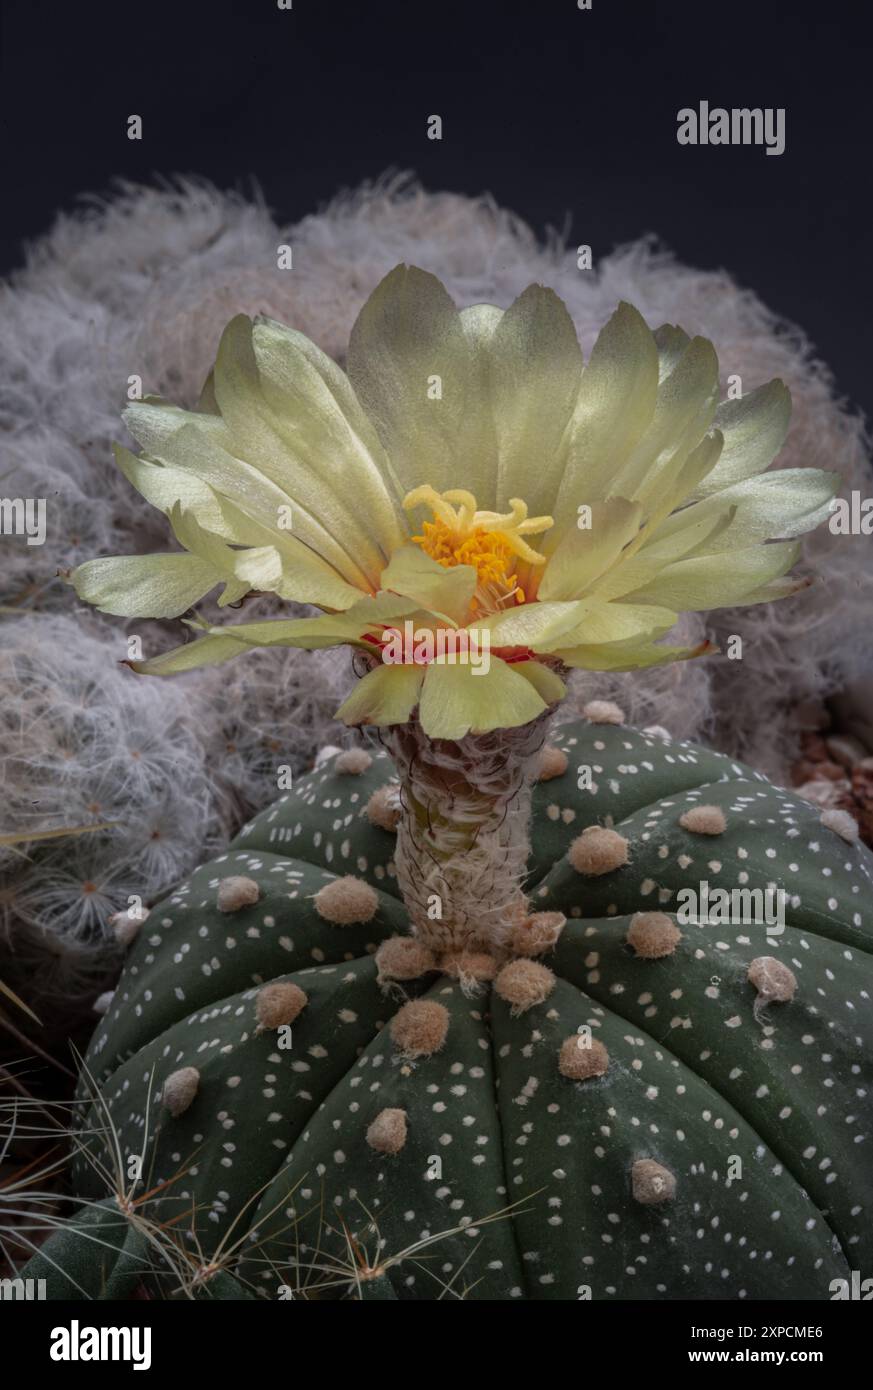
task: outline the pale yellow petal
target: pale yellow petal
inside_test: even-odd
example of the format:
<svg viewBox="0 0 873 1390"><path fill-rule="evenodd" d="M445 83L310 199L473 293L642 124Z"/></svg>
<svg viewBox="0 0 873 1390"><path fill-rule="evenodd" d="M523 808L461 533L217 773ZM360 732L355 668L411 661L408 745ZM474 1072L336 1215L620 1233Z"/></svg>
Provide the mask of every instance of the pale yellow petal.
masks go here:
<svg viewBox="0 0 873 1390"><path fill-rule="evenodd" d="M281 593L283 586L283 573L282 558L278 550L273 546L260 546L234 552L234 573L237 579L245 583L247 590ZM302 599L298 601L309 601Z"/></svg>
<svg viewBox="0 0 873 1390"><path fill-rule="evenodd" d="M148 454L166 464L191 472L224 498L231 500L241 513L273 532L290 522L294 537L324 559L342 579L359 590L375 591L377 580L370 581L355 557L350 554L342 538L337 539L326 529L318 513L307 509L296 490L292 496L293 479L287 478L288 490L277 483L262 468L234 455L235 442L223 420L145 401L130 406L124 416L129 429Z"/></svg>
<svg viewBox="0 0 873 1390"><path fill-rule="evenodd" d="M683 504L702 478L708 475L716 465L719 458L723 442L720 433L716 431L705 436L692 452L685 456L680 448L651 481L643 484L639 490L638 498L646 513L646 522L622 558L625 563L650 540L660 534L659 529L672 512Z"/></svg>
<svg viewBox="0 0 873 1390"><path fill-rule="evenodd" d="M661 542L685 529L691 519L703 522L731 509L733 516L729 525L710 532L699 544L697 553L713 553L770 539L788 539L813 529L828 518L832 499L841 485L840 475L809 468L772 471L737 483L671 517L658 531L654 539Z"/></svg>
<svg viewBox="0 0 873 1390"><path fill-rule="evenodd" d="M555 704L565 697L567 690L565 683L552 669L540 662L534 661L512 663L511 669L517 674L528 680L547 705Z"/></svg>
<svg viewBox="0 0 873 1390"><path fill-rule="evenodd" d="M575 626L586 610L584 603L576 601L562 602L537 602L521 605L501 613L478 619L469 626L489 631L491 646L531 646L540 645L550 639L555 639Z"/></svg>
<svg viewBox="0 0 873 1390"><path fill-rule="evenodd" d="M381 594L375 598L366 598L345 612L304 619L269 619L254 623L236 624L231 628L210 627L210 634L221 636L231 635L242 645L250 647L284 645L310 650L350 643L375 652L374 645L364 640L365 632L380 637L383 629L409 617L417 624L422 615L414 600L387 594Z"/></svg>
<svg viewBox="0 0 873 1390"><path fill-rule="evenodd" d="M348 355L348 372L355 392L378 433L404 494L422 483L430 483L440 492L463 483L464 472L457 448L460 427L468 405L467 392L471 358L471 346L454 303L438 279L416 267L399 265L380 282L362 309L351 332Z"/></svg>
<svg viewBox="0 0 873 1390"><path fill-rule="evenodd" d="M280 563L278 573L272 560L269 564L270 573L276 575L276 583L266 583L266 570L261 573L262 582L250 584L252 588L266 589L292 601L312 604L326 609L345 610L361 600L364 595L361 589L350 584L337 573L336 569L289 531L279 528L271 529L245 516L236 505L219 496L221 511L232 537L237 540L244 535L254 548L261 552L269 550L278 555ZM241 557L253 552L239 552L240 557L235 564L235 572L242 578L244 569L254 577L251 565L261 561L250 562Z"/></svg>
<svg viewBox="0 0 873 1390"><path fill-rule="evenodd" d="M437 661L428 665L421 693L419 717L423 730L429 737L456 740L471 732L478 733L525 724L544 711L546 704L529 680L515 672L512 667L492 655L487 673L476 674L472 665L452 665Z"/></svg>
<svg viewBox="0 0 873 1390"><path fill-rule="evenodd" d="M185 548L204 562L224 581L226 586L218 601L220 608L236 602L248 592L249 585L241 579L237 572L237 558L240 552L233 550L218 536L202 527L193 513L184 511L177 503L171 510L168 518L176 537Z"/></svg>
<svg viewBox="0 0 873 1390"><path fill-rule="evenodd" d="M318 453L326 434L317 428L317 411L305 418L298 430L291 415L277 413L267 400L263 390L253 340L253 325L241 314L230 322L222 335L215 366L215 392L223 419L231 432L233 452L254 465L307 511L364 571L370 583L375 583L388 555L377 539L378 526L371 532L365 509L359 506L348 480L336 475L332 481L325 475L331 461ZM198 424L210 417L196 416Z"/></svg>
<svg viewBox="0 0 873 1390"><path fill-rule="evenodd" d="M197 413L217 415L220 413L214 390L214 371L210 369L202 387L196 408Z"/></svg>
<svg viewBox="0 0 873 1390"><path fill-rule="evenodd" d="M448 618L452 624L461 625L466 622L478 577L474 567L466 565L444 567L430 557L417 545L409 544L396 551L382 575L380 588L415 599L419 607Z"/></svg>
<svg viewBox="0 0 873 1390"><path fill-rule="evenodd" d="M691 340L688 334L679 326L668 324L664 324L656 330L653 335L658 349L659 363L659 378L662 382L674 370L680 358L687 348Z"/></svg>
<svg viewBox="0 0 873 1390"><path fill-rule="evenodd" d="M688 454L680 447L660 469L656 470L638 489L637 498L646 513L646 534L650 534L672 512L685 503L698 485L717 466L723 446L723 439L719 431L715 430L704 436Z"/></svg>
<svg viewBox="0 0 873 1390"><path fill-rule="evenodd" d="M587 588L616 562L622 551L637 534L642 518L642 507L623 498L613 498L590 504L590 525L569 528L548 561L537 592L538 601L578 599Z"/></svg>
<svg viewBox="0 0 873 1390"><path fill-rule="evenodd" d="M85 562L72 571L70 581L80 599L93 605L103 612L121 616L157 618L174 618L193 606L224 578L212 565L194 555L169 553L136 557L99 558Z"/></svg>
<svg viewBox="0 0 873 1390"><path fill-rule="evenodd" d="M116 461L127 479L148 502L166 514L178 503L186 510L195 512L202 525L225 539L245 543L245 535L234 535L222 512L220 500L214 491L206 482L190 471L148 461L135 455L116 443L113 450Z"/></svg>
<svg viewBox="0 0 873 1390"><path fill-rule="evenodd" d="M426 668L420 665L378 665L363 677L336 713L336 718L351 726L368 725L380 726L407 722L418 700Z"/></svg>
<svg viewBox="0 0 873 1390"><path fill-rule="evenodd" d="M492 337L504 311L496 306L482 303L461 310L460 318L469 346L469 364L465 383L466 405L458 428L456 456L463 463L458 477L466 488L475 495L480 509L495 508L497 496L498 446L494 415L489 403L490 383L490 351Z"/></svg>
<svg viewBox="0 0 873 1390"><path fill-rule="evenodd" d="M735 401L728 401L719 406L714 423L724 436L725 443L718 465L699 485L696 496L705 497L765 470L782 447L789 426L791 410L791 396L783 383L776 379Z"/></svg>
<svg viewBox="0 0 873 1390"><path fill-rule="evenodd" d="M630 671L687 660L711 654L717 649L707 640L693 646L670 646L641 641L584 646L563 650L555 654L570 668L597 671Z"/></svg>
<svg viewBox="0 0 873 1390"><path fill-rule="evenodd" d="M665 567L647 584L627 596L629 600L668 605L677 611L698 611L741 605L746 601L745 596L790 570L799 555L800 547L797 541L764 545L683 559Z"/></svg>
<svg viewBox="0 0 873 1390"><path fill-rule="evenodd" d="M567 526L575 525L579 507L618 493L614 485L617 475L652 420L658 388L658 352L653 335L638 312L631 306L622 302L602 330L582 374L578 398L567 434L564 470L554 506L549 509L555 518L555 528L545 536L541 549L547 554L553 551Z"/></svg>
<svg viewBox="0 0 873 1390"><path fill-rule="evenodd" d="M405 541L408 531L402 507L404 490L395 476L374 427L363 410L344 372L303 334L261 316L254 321L253 344L264 398L293 450L328 487L353 500L356 509L385 556Z"/></svg>
<svg viewBox="0 0 873 1390"><path fill-rule="evenodd" d="M247 645L226 634L220 635L210 633L188 643L165 652L155 657L139 661L123 662L138 674L162 676L179 674L204 666L220 664L248 651Z"/></svg>
<svg viewBox="0 0 873 1390"><path fill-rule="evenodd" d="M683 459L694 449L711 426L717 406L718 362L713 346L708 340L698 337L691 340L670 374L660 383L651 423L612 482L608 493L636 500L642 488L651 489L654 477L677 453Z"/></svg>
<svg viewBox="0 0 873 1390"><path fill-rule="evenodd" d="M608 603L590 595L578 605L581 611L580 621L574 627L565 629L555 638L547 638L531 644L537 651L552 652L568 647L653 638L663 636L676 624L678 614L671 609L648 603L616 602Z"/></svg>
<svg viewBox="0 0 873 1390"><path fill-rule="evenodd" d="M504 510L515 496L526 500L531 514L549 513L557 490L563 461L558 450L576 402L582 367L582 356L572 319L558 296L552 290L532 284L517 298L497 322L488 342L488 402L493 416L498 450L495 509ZM493 504L479 499L485 510Z"/></svg>

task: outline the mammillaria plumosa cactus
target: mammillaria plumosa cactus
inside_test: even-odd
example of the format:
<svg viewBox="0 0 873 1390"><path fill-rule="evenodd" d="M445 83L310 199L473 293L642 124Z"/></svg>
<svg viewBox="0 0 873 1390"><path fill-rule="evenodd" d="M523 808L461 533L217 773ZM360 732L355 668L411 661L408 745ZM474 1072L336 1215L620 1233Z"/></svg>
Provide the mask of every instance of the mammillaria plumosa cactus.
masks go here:
<svg viewBox="0 0 873 1390"><path fill-rule="evenodd" d="M871 1056L868 981L870 861L849 818L823 815L722 756L625 727L620 709L602 703L546 740L569 668L631 669L705 654L661 644L682 611L779 599L808 581L789 579L797 536L826 516L834 480L811 469L762 474L785 436L789 399L778 382L720 408L713 347L668 326L653 334L629 305L617 309L584 368L570 319L553 293L531 286L507 312L480 305L459 313L433 277L400 267L375 290L351 336L348 379L302 336L266 320L231 322L197 414L150 402L132 406L128 420L147 457L119 456L128 478L167 513L185 554L89 561L71 576L79 594L110 613L177 616L221 582L226 605L255 587L321 606L322 617L196 627L195 641L133 667L161 675L229 659L255 645L353 645L362 676L340 713L349 725L375 725L388 753L349 749L310 774L147 919L87 1062L93 1101L84 1124L77 1187L81 1198L107 1197L98 1129L109 1130L116 1168L139 1156L118 1197L130 1220L162 1228L169 1272L143 1260L147 1283L227 1296L332 1293L394 1298L818 1297L862 1255L871 1177L862 1159ZM761 914L768 894L785 910Z"/></svg>

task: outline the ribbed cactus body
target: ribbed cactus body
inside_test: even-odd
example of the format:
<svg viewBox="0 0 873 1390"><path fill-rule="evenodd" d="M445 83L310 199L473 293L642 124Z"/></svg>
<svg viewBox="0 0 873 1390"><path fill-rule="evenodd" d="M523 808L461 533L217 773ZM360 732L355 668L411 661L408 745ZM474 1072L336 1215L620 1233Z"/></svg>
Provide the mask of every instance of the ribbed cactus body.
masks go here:
<svg viewBox="0 0 873 1390"><path fill-rule="evenodd" d="M180 1244L217 1259L242 1295L478 1299L673 1298L828 1299L830 1281L873 1266L871 1142L873 855L823 822L820 811L719 754L612 723L561 725L550 742L563 752L533 789L529 909L567 922L550 949L533 918L513 935L513 955L475 961L393 951L383 944L410 931L392 864L395 838L377 792L396 776L388 757L330 759L246 827L231 848L153 910L131 948L124 975L86 1060L102 1100L83 1117L83 1130L114 1120L122 1156L146 1150L142 1186L149 1213L174 1221ZM684 921L688 889L715 904L723 891L784 889L786 922ZM80 1197L106 1198L106 1184L82 1157L74 1173ZM236 877L258 886L233 893L220 885Z"/></svg>

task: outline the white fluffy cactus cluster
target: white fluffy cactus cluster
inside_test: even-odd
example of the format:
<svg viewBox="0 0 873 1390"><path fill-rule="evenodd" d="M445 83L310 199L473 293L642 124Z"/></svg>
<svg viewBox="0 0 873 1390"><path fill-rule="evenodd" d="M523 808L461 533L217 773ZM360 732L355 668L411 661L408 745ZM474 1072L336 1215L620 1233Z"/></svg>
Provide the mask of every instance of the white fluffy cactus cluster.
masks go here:
<svg viewBox="0 0 873 1390"><path fill-rule="evenodd" d="M0 977L35 1008L47 1027L61 1034L79 1012L88 1010L101 985L118 971L116 940L129 907L152 902L195 865L206 850L220 848L250 809L277 790L277 769L284 765L298 772L310 765L312 741L328 722L332 708L324 690L306 690L303 670L293 670L290 662L259 662L249 671L248 698L266 699L266 687L298 719L285 730L246 722L251 710L236 681L215 692L215 726L203 727L200 711L183 687L136 681L112 652L124 653L124 635L111 646L104 629L85 614L29 613L3 623L0 650L0 740L2 744L3 800L0 830L17 841L0 846L0 955L4 956ZM27 840L67 828L77 833Z"/></svg>

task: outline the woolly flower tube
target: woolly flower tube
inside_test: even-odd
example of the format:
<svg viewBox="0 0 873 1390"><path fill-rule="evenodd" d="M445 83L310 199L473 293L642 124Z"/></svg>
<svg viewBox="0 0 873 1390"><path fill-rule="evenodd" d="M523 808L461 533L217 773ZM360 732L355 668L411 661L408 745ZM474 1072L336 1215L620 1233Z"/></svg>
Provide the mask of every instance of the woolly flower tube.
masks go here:
<svg viewBox="0 0 873 1390"><path fill-rule="evenodd" d="M501 949L511 929L529 915L522 885L529 853L530 794L548 724L548 712L522 727L469 736L457 742L428 739L418 719L387 729L384 739L401 775L401 810L395 859L398 881L416 935L434 951Z"/></svg>
<svg viewBox="0 0 873 1390"><path fill-rule="evenodd" d="M224 662L254 647L351 647L366 654L366 673L338 713L347 724L386 728L400 762L405 800L399 827L399 873L419 931L440 936L422 917L419 895L439 877L451 911L443 943L458 945L474 934L496 942L516 923L525 846L523 803L543 721L566 692L561 672L636 670L704 655L712 645L664 645L682 613L764 602L790 595L809 581L787 577L798 556L797 537L827 517L837 477L810 468L764 473L786 436L791 400L779 381L719 406L718 364L712 344L667 324L653 333L635 308L622 303L604 327L585 366L571 317L554 291L530 285L506 311L482 304L459 311L438 279L402 265L385 277L364 306L351 333L347 376L303 335L265 318L231 320L195 413L151 400L133 403L125 416L143 456L117 451L128 481L167 516L181 550L165 555L88 560L69 576L79 596L105 612L147 618L177 618L220 585L219 607L263 591L322 609L320 617L218 625L188 618L197 640L132 665L138 673L169 674ZM508 733L499 776L492 780L490 735ZM479 871L500 889L461 890Z"/></svg>

